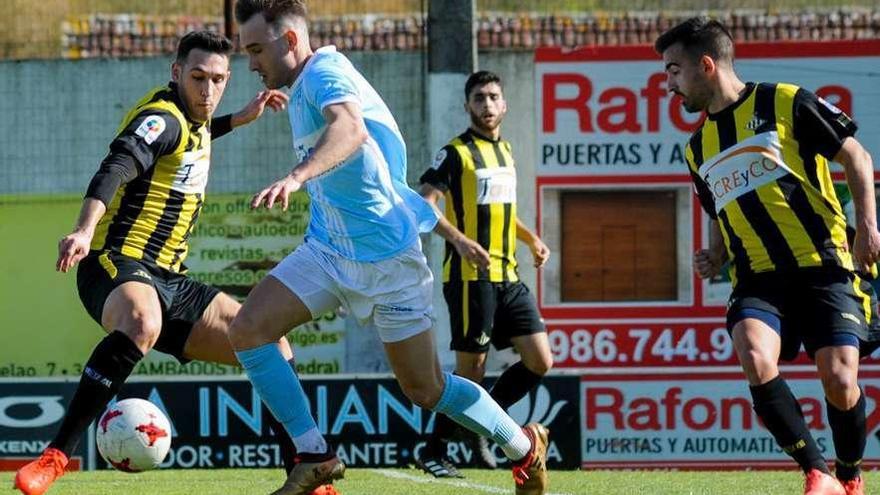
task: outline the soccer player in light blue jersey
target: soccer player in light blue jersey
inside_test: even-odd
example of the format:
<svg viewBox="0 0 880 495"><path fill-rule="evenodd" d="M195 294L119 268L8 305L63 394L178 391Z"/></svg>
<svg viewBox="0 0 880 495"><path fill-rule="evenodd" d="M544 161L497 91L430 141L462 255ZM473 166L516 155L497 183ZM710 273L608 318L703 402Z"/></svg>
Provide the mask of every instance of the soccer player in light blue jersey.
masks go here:
<svg viewBox="0 0 880 495"><path fill-rule="evenodd" d="M513 462L518 494L543 494L546 490L547 429L536 423L522 428L496 404L482 388L467 379L441 372L432 334L432 275L420 248L419 233L434 229L438 218L431 206L406 185L406 148L400 132L384 101L348 60L331 46L312 51L309 45L306 8L300 0L239 0L234 11L240 26L240 40L250 59L250 69L259 73L267 88L290 88L289 112L297 165L286 176L255 195L251 206L272 208L276 202L286 208L289 194L305 187L311 197L311 218L305 241L254 288L231 326L230 339L248 376L276 418L286 427L302 459L276 494L307 494L315 487L342 477L345 468L317 429L299 380L277 349L277 339L290 329L342 305L363 324L377 327L392 369L405 394L417 405L444 414L477 433L492 438Z"/></svg>

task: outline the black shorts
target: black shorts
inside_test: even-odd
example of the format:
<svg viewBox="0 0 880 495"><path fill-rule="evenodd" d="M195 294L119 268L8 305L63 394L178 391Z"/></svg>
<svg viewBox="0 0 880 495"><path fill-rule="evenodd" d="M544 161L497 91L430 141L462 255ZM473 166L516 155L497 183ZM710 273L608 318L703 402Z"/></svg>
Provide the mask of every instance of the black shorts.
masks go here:
<svg viewBox="0 0 880 495"><path fill-rule="evenodd" d="M183 275L165 270L147 262L142 262L117 253L104 251L90 254L80 262L77 271L77 283L79 296L88 313L100 326L105 302L110 293L122 283L133 281L149 284L156 289L162 309L162 329L154 348L173 356L183 363L188 362L183 356L184 347L194 325L201 317L207 307L219 292L217 289L193 280Z"/></svg>
<svg viewBox="0 0 880 495"><path fill-rule="evenodd" d="M763 321L780 334L782 341L781 359L787 361L795 358L802 344L811 359L820 347L850 345L859 347L863 357L876 349L878 341L877 326L877 301L870 284L853 273L842 269L808 268L791 273L781 274L772 272L760 273L738 283L732 294L728 305L727 324L729 332L740 321L746 318L756 318Z"/></svg>
<svg viewBox="0 0 880 495"><path fill-rule="evenodd" d="M490 343L498 350L512 346L511 337L528 335L546 331L534 298L526 285L521 282L455 281L444 283L443 291L450 313L452 335L450 348L454 351L484 353L488 351Z"/></svg>

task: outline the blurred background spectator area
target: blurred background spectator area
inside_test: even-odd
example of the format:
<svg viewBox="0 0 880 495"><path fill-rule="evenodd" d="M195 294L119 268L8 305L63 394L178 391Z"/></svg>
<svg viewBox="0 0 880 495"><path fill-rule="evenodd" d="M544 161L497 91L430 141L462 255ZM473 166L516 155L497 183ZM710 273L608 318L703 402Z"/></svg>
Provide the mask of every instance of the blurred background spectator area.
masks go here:
<svg viewBox="0 0 880 495"><path fill-rule="evenodd" d="M702 13L714 16L728 25L737 41L839 40L880 38L880 3L795 0L779 2L723 2L701 1L650 2L554 0L542 1L483 0L477 3L476 28L479 50L528 50L540 46L619 45L649 44L662 32L683 18ZM194 29L210 29L224 33L229 26L228 11L235 0L130 1L112 0L4 0L18 10L0 19L0 59L51 58L137 57L170 54L182 34ZM427 0L325 0L311 2L313 46L333 44L347 51L420 50L425 49Z"/></svg>

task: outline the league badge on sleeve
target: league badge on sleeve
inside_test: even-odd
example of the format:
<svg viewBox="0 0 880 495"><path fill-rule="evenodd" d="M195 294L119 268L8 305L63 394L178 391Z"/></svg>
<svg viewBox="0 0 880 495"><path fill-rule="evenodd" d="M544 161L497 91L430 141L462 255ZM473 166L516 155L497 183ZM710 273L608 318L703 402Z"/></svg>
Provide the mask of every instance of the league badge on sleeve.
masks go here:
<svg viewBox="0 0 880 495"><path fill-rule="evenodd" d="M143 137L147 145L151 144L163 133L166 128L166 122L161 116L155 115L147 117L140 125L134 133L138 136Z"/></svg>
<svg viewBox="0 0 880 495"><path fill-rule="evenodd" d="M447 152L445 147L438 152L433 161L432 168L438 169L443 162L447 156Z"/></svg>
<svg viewBox="0 0 880 495"><path fill-rule="evenodd" d="M818 101L821 103L829 110L834 114L838 114L843 113L841 112L843 111L833 104L829 102L823 98L817 96Z"/></svg>

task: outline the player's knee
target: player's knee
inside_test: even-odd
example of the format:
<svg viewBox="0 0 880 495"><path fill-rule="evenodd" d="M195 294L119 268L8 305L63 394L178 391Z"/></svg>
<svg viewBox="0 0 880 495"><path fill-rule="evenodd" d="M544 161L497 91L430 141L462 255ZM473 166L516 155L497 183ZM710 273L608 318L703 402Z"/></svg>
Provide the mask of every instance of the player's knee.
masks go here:
<svg viewBox="0 0 880 495"><path fill-rule="evenodd" d="M833 404L841 401L846 402L846 397L853 394L858 395L858 385L856 376L846 371L841 372L835 372L819 373L826 395Z"/></svg>
<svg viewBox="0 0 880 495"><path fill-rule="evenodd" d="M474 361L475 362L461 363L457 364L455 374L468 379L477 383L480 383L484 377L485 373L485 361L480 362Z"/></svg>
<svg viewBox="0 0 880 495"><path fill-rule="evenodd" d="M421 383L417 384L413 383L407 384L401 382L401 387L405 395L416 405L424 409L433 409L439 401L442 394L442 389L439 384Z"/></svg>
<svg viewBox="0 0 880 495"><path fill-rule="evenodd" d="M127 335L137 346L143 350L147 350L153 347L161 332L162 326L161 315L154 315L149 312L135 309L131 311L123 323L118 329Z"/></svg>
<svg viewBox="0 0 880 495"><path fill-rule="evenodd" d="M523 363L529 371L537 375L542 376L549 372L553 365L552 355L548 354L529 359L523 359Z"/></svg>
<svg viewBox="0 0 880 495"><path fill-rule="evenodd" d="M229 326L228 335L230 343L235 350L239 350L248 349L262 345L271 341L262 338L257 331L257 321L248 314L241 312L233 318Z"/></svg>
<svg viewBox="0 0 880 495"><path fill-rule="evenodd" d="M755 350L751 350L740 354L741 364L748 379L749 383L755 385L765 383L778 375L778 371L776 361L763 353Z"/></svg>

